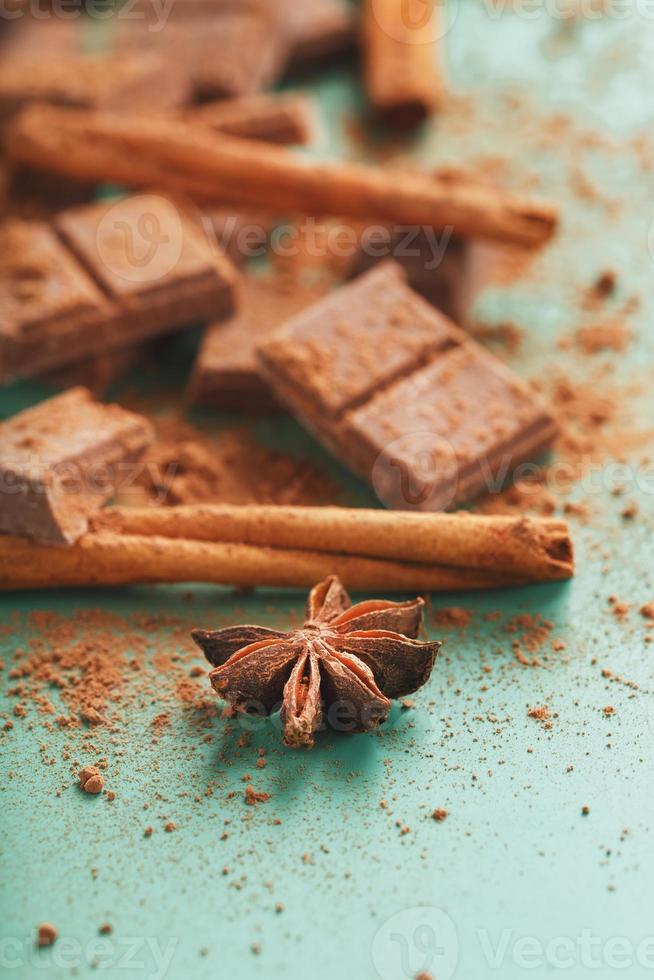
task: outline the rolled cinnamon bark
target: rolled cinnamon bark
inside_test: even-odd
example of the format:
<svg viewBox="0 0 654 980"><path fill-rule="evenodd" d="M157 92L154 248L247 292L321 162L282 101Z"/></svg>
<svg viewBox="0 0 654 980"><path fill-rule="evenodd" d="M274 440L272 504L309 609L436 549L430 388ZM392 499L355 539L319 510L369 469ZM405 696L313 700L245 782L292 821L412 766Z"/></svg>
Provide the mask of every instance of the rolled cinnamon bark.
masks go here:
<svg viewBox="0 0 654 980"><path fill-rule="evenodd" d="M109 530L125 535L154 536L212 542L244 544L269 548L322 552L462 569L506 576L523 581L545 581L569 578L574 574L573 547L567 523L556 519L440 513L420 513L349 508L248 505L197 505L166 508L114 508L103 511L93 519L94 530Z"/></svg>
<svg viewBox="0 0 654 980"><path fill-rule="evenodd" d="M385 122L398 128L408 129L418 125L437 109L442 97L442 83L438 62L438 47L440 12L437 2L422 0L365 0L362 20L365 87L372 106Z"/></svg>
<svg viewBox="0 0 654 980"><path fill-rule="evenodd" d="M247 587L265 586L308 587L330 574L337 574L350 590L415 592L476 590L523 584L519 577L489 572L330 554L322 552L264 548L245 544L213 543L185 539L118 534L111 530L88 533L72 547L65 549L43 547L12 536L0 536L0 590L117 586L157 583L208 583Z"/></svg>
<svg viewBox="0 0 654 980"><path fill-rule="evenodd" d="M34 105L23 111L13 124L8 139L8 152L14 162L86 182L114 181L131 186L156 186L182 192L201 202L219 201L289 212L305 212L316 216L325 214L390 223L452 229L458 236L497 240L531 247L543 244L552 235L557 223L557 209L546 203L521 200L483 186L347 163L320 163L300 157L286 149L210 132L204 127L170 119L150 118Z"/></svg>

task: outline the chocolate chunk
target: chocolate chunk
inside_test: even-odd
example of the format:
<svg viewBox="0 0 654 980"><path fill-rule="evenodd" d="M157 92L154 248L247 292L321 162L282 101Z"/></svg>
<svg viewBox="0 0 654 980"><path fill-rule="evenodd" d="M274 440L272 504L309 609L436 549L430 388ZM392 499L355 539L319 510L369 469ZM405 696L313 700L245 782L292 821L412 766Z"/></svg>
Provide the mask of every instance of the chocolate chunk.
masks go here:
<svg viewBox="0 0 654 980"><path fill-rule="evenodd" d="M149 360L154 361L157 354L156 340L122 349L109 351L44 373L40 378L48 384L60 390L80 385L87 387L95 397L101 397L112 385L128 376L138 364Z"/></svg>
<svg viewBox="0 0 654 980"><path fill-rule="evenodd" d="M555 424L526 388L496 359L475 344L469 342L442 353L429 363L380 393L351 413L348 421L353 450L372 468L380 455L386 453L388 459L376 471L377 489L383 500L399 508L420 502L415 497L424 497L425 509L438 510L469 501L485 488L489 490L505 479L519 461L536 458L548 447L555 433ZM421 457L425 450L431 454L425 470ZM415 432L429 434L426 440L412 438Z"/></svg>
<svg viewBox="0 0 654 980"><path fill-rule="evenodd" d="M310 99L298 93L275 93L232 99L220 100L190 109L185 115L187 121L200 123L218 131L239 137L285 145L310 143L312 127L312 104Z"/></svg>
<svg viewBox="0 0 654 980"><path fill-rule="evenodd" d="M256 347L282 323L298 312L308 307L325 293L326 286L303 287L285 278L268 277L260 280L251 278L243 282L238 311L231 319L214 324L207 329L196 363L189 391L189 401L222 410L238 410L257 413L277 409L279 405L266 381L261 377L256 356Z"/></svg>
<svg viewBox="0 0 654 980"><path fill-rule="evenodd" d="M113 318L114 308L71 254L62 246L52 228L46 223L11 220L0 228L0 308L3 312L0 327L0 380L6 380L20 374L32 374L53 364L65 362L76 351L70 344L88 336L97 345L102 324ZM84 350L79 350L79 356L84 356Z"/></svg>
<svg viewBox="0 0 654 980"><path fill-rule="evenodd" d="M228 12L196 27L198 40L194 44L194 65L192 72L196 97L201 100L251 95L272 86L282 76L286 54L285 48L276 29L275 19L267 11L242 9ZM221 56L215 56L218 49Z"/></svg>
<svg viewBox="0 0 654 980"><path fill-rule="evenodd" d="M335 57L352 48L356 37L356 18L350 6L342 0L220 0L175 0L168 9L170 15L164 24L158 23L161 13L150 3L138 0L132 11L144 17L144 22L122 22L117 43L119 47L143 46L143 30L148 31L144 42L185 66L193 85L195 98L201 100L247 96L270 88L279 81L286 70L307 69Z"/></svg>
<svg viewBox="0 0 654 980"><path fill-rule="evenodd" d="M390 256L405 270L410 287L456 322L463 323L468 318L473 301L479 290L477 267L478 244L452 237L447 241L433 230L407 226L399 230L384 229L380 226L368 226L361 232L357 253L353 258L349 272L352 277L359 276Z"/></svg>
<svg viewBox="0 0 654 980"><path fill-rule="evenodd" d="M108 50L88 42L88 35L80 21L39 20L23 18L15 24L3 49L0 64L0 120L8 118L26 103L34 100L60 105L123 111L163 111L182 105L189 100L191 93L188 72L178 64L167 60L157 50Z"/></svg>
<svg viewBox="0 0 654 980"><path fill-rule="evenodd" d="M262 349L264 364L274 372L271 377L274 389L280 384L297 389L303 401L310 401L319 415L337 420L349 409L366 401L378 390L424 363L434 350L459 341L460 334L453 325L407 288L403 271L395 263L387 262L345 288L335 292L289 323L284 331L272 338Z"/></svg>
<svg viewBox="0 0 654 980"><path fill-rule="evenodd" d="M89 391L83 388L74 388L15 416L0 426L0 532L28 537L51 545L70 545L87 530L89 516L111 497L120 483L130 478L129 467L134 465L153 438L153 429L145 418L114 405L104 405L94 401Z"/></svg>
<svg viewBox="0 0 654 980"><path fill-rule="evenodd" d="M281 29L286 32L290 51L289 70L305 70L325 61L336 58L353 49L357 38L358 27L356 14L351 5L341 0L276 0L284 12Z"/></svg>
<svg viewBox="0 0 654 980"><path fill-rule="evenodd" d="M373 485L383 502L392 507L440 510L469 501L484 490L498 489L520 462L533 459L551 444L557 425L537 396L497 360L406 286L403 270L394 262L386 262L291 320L259 348L261 368L278 397L310 430L348 466Z"/></svg>
<svg viewBox="0 0 654 980"><path fill-rule="evenodd" d="M246 2L210 4L178 1L170 7L170 15L163 24L151 23L158 13L150 2L141 4L146 20L119 23L117 42L119 49L142 51L144 45L152 46L172 62L181 64L188 74L195 99L202 100L248 96L272 87L282 75L287 57L286 42L278 30L277 11L266 4Z"/></svg>
<svg viewBox="0 0 654 980"><path fill-rule="evenodd" d="M228 314L233 307L234 271L229 261L213 253L209 242L171 201L154 195L136 195L117 202L101 202L61 213L53 226L38 222L9 222L0 229L0 308L4 311L0 328L0 380L33 375L115 349L131 346L156 335L200 321Z"/></svg>

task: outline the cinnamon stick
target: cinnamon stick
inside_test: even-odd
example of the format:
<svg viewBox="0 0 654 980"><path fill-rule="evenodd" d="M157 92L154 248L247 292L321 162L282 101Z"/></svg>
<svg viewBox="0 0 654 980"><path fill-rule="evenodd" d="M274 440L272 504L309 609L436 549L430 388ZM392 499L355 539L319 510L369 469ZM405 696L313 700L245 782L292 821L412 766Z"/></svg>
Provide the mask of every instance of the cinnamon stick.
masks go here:
<svg viewBox="0 0 654 980"><path fill-rule="evenodd" d="M0 535L0 590L117 586L157 583L210 583L246 587L267 586L308 587L330 574L337 574L350 590L413 592L476 590L523 584L519 577L488 571L451 568L441 566L330 554L325 552L267 548L244 544L214 543L176 538L122 534L111 531L89 532L70 548L56 549L34 544L22 538Z"/></svg>
<svg viewBox="0 0 654 980"><path fill-rule="evenodd" d="M573 548L567 523L556 519L461 514L405 512L350 508L251 505L196 505L165 508L112 508L99 513L93 520L94 530L109 530L122 534L253 545L260 547L338 554L433 566L441 566L500 575L523 581L545 581L569 578L574 572Z"/></svg>
<svg viewBox="0 0 654 980"><path fill-rule="evenodd" d="M557 210L549 204L522 200L483 186L347 163L321 163L303 158L282 147L257 145L251 141L209 131L204 127L172 119L150 118L34 105L24 110L15 120L8 138L8 152L14 162L86 182L112 181L132 186L157 186L188 194L191 198L204 202L227 200L233 205L261 207L278 212L304 212L314 215L328 214L387 223L452 229L459 235L538 247L551 237L557 222Z"/></svg>
<svg viewBox="0 0 654 980"><path fill-rule="evenodd" d="M371 105L387 124L400 128L408 129L417 126L437 109L442 96L442 83L438 63L438 47L440 15L438 4L432 0L364 0L363 21L364 82Z"/></svg>

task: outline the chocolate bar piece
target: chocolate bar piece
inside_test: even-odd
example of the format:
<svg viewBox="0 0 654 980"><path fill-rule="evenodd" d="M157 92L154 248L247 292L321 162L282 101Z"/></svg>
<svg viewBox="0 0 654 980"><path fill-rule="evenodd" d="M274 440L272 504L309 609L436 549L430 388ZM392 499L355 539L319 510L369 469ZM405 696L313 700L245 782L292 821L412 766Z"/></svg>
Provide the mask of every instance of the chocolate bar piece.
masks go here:
<svg viewBox="0 0 654 980"><path fill-rule="evenodd" d="M247 96L272 87L287 70L307 69L351 49L356 37L356 18L351 7L342 0L215 0L175 0L168 9L169 15L164 23L158 23L161 13L153 4L141 0L132 8L135 14L143 15L145 21L122 21L117 41L119 47L152 46L185 66L193 84L195 97L201 100ZM148 33L143 40L143 28Z"/></svg>
<svg viewBox="0 0 654 980"><path fill-rule="evenodd" d="M213 102L188 110L185 114L186 121L197 122L215 130L239 137L284 145L310 143L312 133L311 102L307 97L296 93L274 93Z"/></svg>
<svg viewBox="0 0 654 980"><path fill-rule="evenodd" d="M50 545L70 545L87 530L89 516L111 497L122 481L130 478L129 468L134 466L153 438L153 428L145 418L114 405L104 405L94 401L89 391L83 388L74 388L15 416L0 425L0 532L29 537Z"/></svg>
<svg viewBox="0 0 654 980"><path fill-rule="evenodd" d="M521 461L532 459L547 448L556 434L556 423L536 395L499 362L407 286L403 269L389 260L291 320L258 349L262 369L278 397L327 447L373 486L384 504L401 509L441 510L467 502L485 490L498 489Z"/></svg>
<svg viewBox="0 0 654 980"><path fill-rule="evenodd" d="M51 226L41 222L26 222L16 219L4 224L0 230L0 308L3 314L0 324L0 380L5 381L20 375L34 374L58 363L63 363L73 355L79 338L83 349L86 337L90 349L97 344L101 326L113 318L113 306L79 265L72 254L62 246Z"/></svg>
<svg viewBox="0 0 654 980"><path fill-rule="evenodd" d="M249 278L242 283L238 312L230 320L214 324L207 329L195 366L189 389L189 402L221 410L260 413L279 409L279 405L266 381L260 375L255 350L277 327L295 314L316 302L326 291L326 285L303 286L284 277L267 277L261 279Z"/></svg>
<svg viewBox="0 0 654 980"><path fill-rule="evenodd" d="M148 360L153 361L156 356L156 340L126 348L110 351L45 372L39 379L60 390L82 385L89 389L94 397L101 398L112 385L128 376L138 365Z"/></svg>
<svg viewBox="0 0 654 980"><path fill-rule="evenodd" d="M443 313L457 323L464 323L468 318L473 301L480 287L474 280L473 270L474 266L473 251L476 244L452 237L447 241L432 230L406 226L401 230L384 229L380 226L366 226L361 233L357 250L347 274L354 279L391 256L404 269L410 286Z"/></svg>
<svg viewBox="0 0 654 980"><path fill-rule="evenodd" d="M352 6L342 0L271 0L283 10L281 31L286 33L289 47L289 71L306 70L328 60L336 58L353 49L356 42L358 31L357 17Z"/></svg>
<svg viewBox="0 0 654 980"><path fill-rule="evenodd" d="M156 50L181 63L189 74L195 99L200 101L223 98L234 98L251 95L273 86L283 73L287 55L285 43L277 28L276 18L273 13L258 6L244 4L240 7L217 8L211 15L179 16L169 19L158 32L147 32L145 40L154 45ZM131 31L126 24L118 40L119 45L142 48L144 41L142 28Z"/></svg>
<svg viewBox="0 0 654 980"><path fill-rule="evenodd" d="M23 18L15 27L3 49L0 61L0 121L5 120L31 100L61 105L122 111L163 111L185 104L192 95L188 72L178 63L169 61L155 50L128 51L99 49L86 43L88 37L79 21L35 20Z"/></svg>
<svg viewBox="0 0 654 980"><path fill-rule="evenodd" d="M226 14L209 22L206 26L197 28L201 31L195 44L193 76L196 98L203 100L218 98L228 98L250 95L270 87L275 84L283 72L285 53L273 23L269 18L257 11L244 10ZM217 47L221 52L220 57L216 57Z"/></svg>
<svg viewBox="0 0 654 980"><path fill-rule="evenodd" d="M154 195L136 195L117 202L104 201L63 212L53 223L10 221L0 228L0 307L4 314L0 323L0 380L33 375L118 348L128 347L165 332L200 321L215 320L232 312L235 273L229 260L213 253L210 245L193 224L170 200Z"/></svg>

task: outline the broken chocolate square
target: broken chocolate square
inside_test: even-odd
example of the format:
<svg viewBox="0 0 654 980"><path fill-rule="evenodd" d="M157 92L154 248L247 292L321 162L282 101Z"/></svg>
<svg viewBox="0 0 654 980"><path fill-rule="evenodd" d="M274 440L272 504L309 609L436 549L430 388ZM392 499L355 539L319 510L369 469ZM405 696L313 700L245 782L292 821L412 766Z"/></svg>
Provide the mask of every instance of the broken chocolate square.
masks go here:
<svg viewBox="0 0 654 980"><path fill-rule="evenodd" d="M401 267L387 261L291 320L258 349L262 370L280 400L349 467L373 485L382 502L400 509L440 510L465 503L484 491L499 490L522 461L532 460L549 447L557 431L555 421L535 393L493 357L408 287Z"/></svg>
<svg viewBox="0 0 654 980"><path fill-rule="evenodd" d="M238 410L256 413L279 409L279 405L266 381L261 377L256 355L256 347L282 323L301 310L307 308L325 293L326 285L302 286L295 281L279 277L249 278L242 283L238 312L231 318L208 327L196 361L189 392L189 400L194 403L224 411Z"/></svg>
<svg viewBox="0 0 654 980"><path fill-rule="evenodd" d="M0 380L6 380L22 373L36 373L41 366L48 366L63 354L64 360L71 355L70 343L88 335L96 345L104 324L114 316L114 306L58 239L52 228L44 222L27 222L16 219L8 221L0 229L0 309L3 313L0 328Z"/></svg>
<svg viewBox="0 0 654 980"><path fill-rule="evenodd" d="M105 405L94 401L89 391L83 388L74 388L16 415L0 425L0 532L28 537L50 545L70 545L86 531L89 517L111 497L121 482L130 476L128 468L136 463L153 438L153 428L145 418L114 405Z"/></svg>
<svg viewBox="0 0 654 980"><path fill-rule="evenodd" d="M0 380L33 375L113 350L128 347L160 334L198 322L218 319L232 311L235 273L230 261L215 252L193 222L170 200L154 195L136 195L115 202L104 201L60 213L53 226L40 222L9 222L0 228L0 307L5 312L0 325Z"/></svg>

